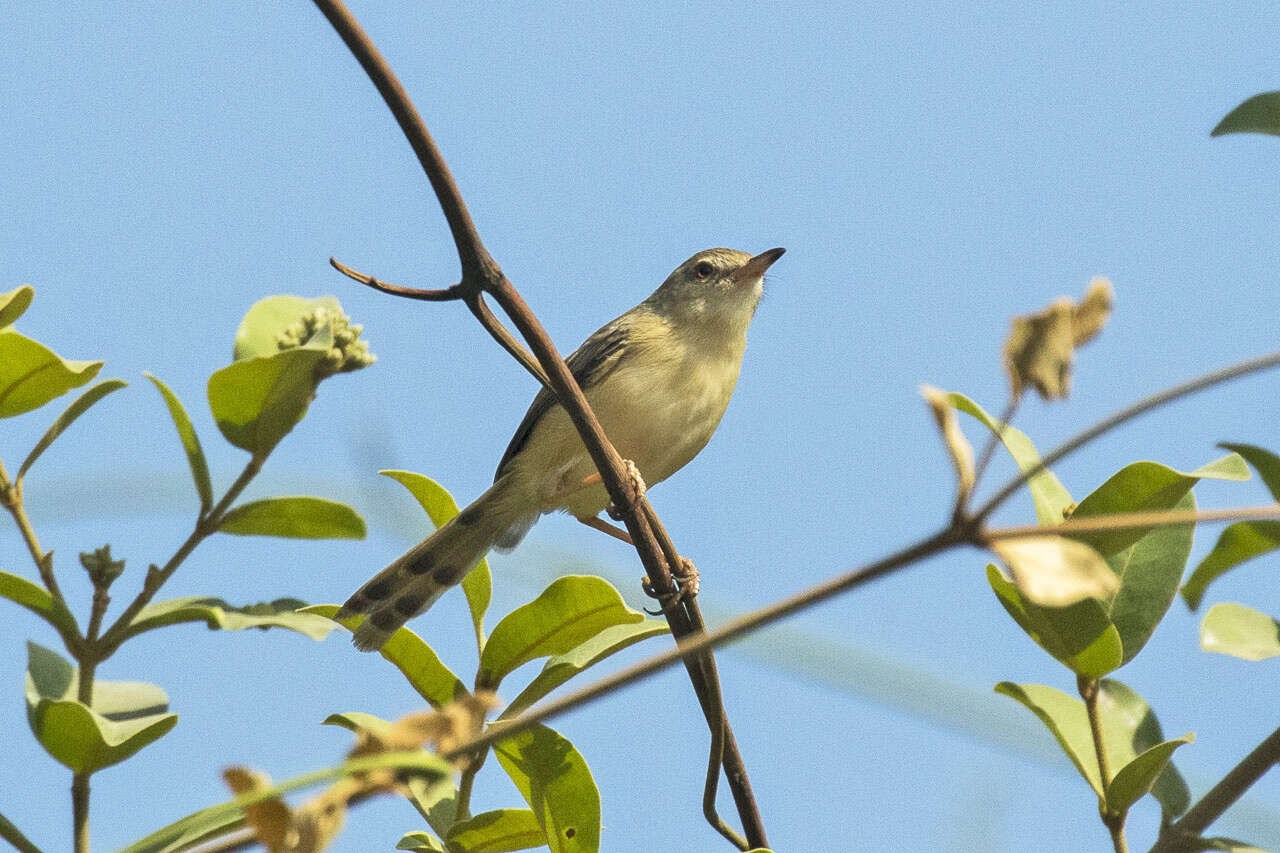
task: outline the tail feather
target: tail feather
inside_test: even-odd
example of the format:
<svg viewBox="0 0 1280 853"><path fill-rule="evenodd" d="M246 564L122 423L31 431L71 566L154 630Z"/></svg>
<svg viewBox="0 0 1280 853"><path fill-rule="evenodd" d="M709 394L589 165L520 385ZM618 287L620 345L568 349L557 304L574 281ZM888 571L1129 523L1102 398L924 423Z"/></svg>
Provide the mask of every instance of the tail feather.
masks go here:
<svg viewBox="0 0 1280 853"><path fill-rule="evenodd" d="M362 614L366 617L355 630L353 642L360 651L373 651L381 648L395 631L413 617L426 611L450 588L456 585L484 556L524 512L513 511L505 480L501 480L459 514L389 565L358 589L338 611L339 618Z"/></svg>

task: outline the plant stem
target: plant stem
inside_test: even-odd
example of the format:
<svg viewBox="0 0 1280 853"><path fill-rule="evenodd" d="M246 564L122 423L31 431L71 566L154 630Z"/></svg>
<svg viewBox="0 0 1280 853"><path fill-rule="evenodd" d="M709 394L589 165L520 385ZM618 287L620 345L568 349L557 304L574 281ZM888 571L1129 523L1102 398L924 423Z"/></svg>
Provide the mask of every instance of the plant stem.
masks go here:
<svg viewBox="0 0 1280 853"><path fill-rule="evenodd" d="M141 591L102 636L98 643L103 659L113 653L128 635L133 619L145 607L191 552L206 538L217 530L223 516L235 500L260 471L267 457L254 455L218 503L204 516L198 519L191 533L162 568L152 565L148 571Z"/></svg>
<svg viewBox="0 0 1280 853"><path fill-rule="evenodd" d="M10 481L2 461L0 461L0 502L13 518L36 565L43 583L55 601L66 605L52 570L52 562L41 547L26 512L22 497L21 483L15 483Z"/></svg>
<svg viewBox="0 0 1280 853"><path fill-rule="evenodd" d="M90 774L86 772L76 772L73 777L71 791L73 810L74 853L90 853L89 815L90 785Z"/></svg>
<svg viewBox="0 0 1280 853"><path fill-rule="evenodd" d="M1100 685L1099 679L1078 675L1077 680L1078 690L1084 701L1095 751L1103 794L1099 795L1099 810L1101 819L1111 836L1115 853L1127 853L1128 849L1124 833L1126 812L1112 812L1106 802L1105 793L1109 786L1112 778L1107 757L1098 700Z"/></svg>

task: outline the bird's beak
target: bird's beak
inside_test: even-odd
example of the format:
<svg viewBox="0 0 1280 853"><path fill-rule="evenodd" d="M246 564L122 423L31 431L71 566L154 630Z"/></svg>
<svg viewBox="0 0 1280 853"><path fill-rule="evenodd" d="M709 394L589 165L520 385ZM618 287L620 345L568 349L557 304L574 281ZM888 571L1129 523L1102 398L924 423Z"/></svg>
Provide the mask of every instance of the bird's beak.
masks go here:
<svg viewBox="0 0 1280 853"><path fill-rule="evenodd" d="M785 253L785 248L774 248L761 253L753 257L733 275L735 280L744 282L756 280L763 276L766 270Z"/></svg>

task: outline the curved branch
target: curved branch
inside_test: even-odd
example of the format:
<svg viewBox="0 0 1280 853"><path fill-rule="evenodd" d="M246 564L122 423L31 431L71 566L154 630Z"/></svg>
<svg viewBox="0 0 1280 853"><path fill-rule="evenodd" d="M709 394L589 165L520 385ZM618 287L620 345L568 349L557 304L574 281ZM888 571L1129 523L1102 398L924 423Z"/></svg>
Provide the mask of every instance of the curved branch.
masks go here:
<svg viewBox="0 0 1280 853"><path fill-rule="evenodd" d="M675 590L671 572L649 519L657 517L624 471L622 459L609 442L576 381L540 323L484 247L451 174L421 118L385 60L340 0L314 0L370 77L400 125L428 177L450 227L462 267L462 281L455 286L481 322L494 334L485 316L491 316L479 298L482 292L490 292L527 342L546 375L546 382L576 427L614 504L625 509L624 520L649 579L659 592ZM749 845L766 848L768 842L753 800L744 767L728 730L725 712L700 663L690 661L686 664L710 728L724 734L724 765ZM685 610L676 610L667 615L676 641L696 632ZM493 335L515 356L516 352L497 334ZM529 370L529 362L516 354L516 358Z"/></svg>

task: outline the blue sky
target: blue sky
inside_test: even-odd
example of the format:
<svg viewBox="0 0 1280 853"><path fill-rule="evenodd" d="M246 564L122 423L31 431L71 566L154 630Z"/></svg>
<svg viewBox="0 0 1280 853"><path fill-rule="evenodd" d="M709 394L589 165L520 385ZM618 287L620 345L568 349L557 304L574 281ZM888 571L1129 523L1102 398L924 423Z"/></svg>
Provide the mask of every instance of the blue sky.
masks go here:
<svg viewBox="0 0 1280 853"><path fill-rule="evenodd" d="M1070 402L1026 405L1017 423L1045 449L1127 402L1185 377L1275 348L1279 142L1267 137L1208 138L1219 117L1249 94L1280 87L1280 11L1263 3L1069 4L659 4L497 4L486 14L407 3L353 3L354 10L401 76L450 163L488 246L564 351L643 296L699 248L789 249L771 273L732 406L706 452L651 496L678 546L702 568L704 608L719 617L772 601L895 548L945 521L953 480L916 387L924 381L1000 409L1007 389L997 357L1009 319L1107 274L1117 289L1114 321L1080 357ZM109 542L130 564L118 600L185 537L196 505L172 426L141 371L157 373L187 402L222 490L245 461L217 435L203 399L206 375L229 360L233 330L251 303L270 293L337 294L380 358L374 369L327 383L307 419L274 455L251 495L314 493L352 502L371 523L368 541L333 544L229 538L205 543L164 594L339 601L426 528L383 467L423 471L466 501L483 490L535 387L459 305L419 305L360 290L327 268L330 254L392 282L427 287L452 284L458 269L441 214L407 146L364 75L312 5L134 6L18 4L0 48L0 249L8 290L28 282L38 293L20 328L71 358L98 358L133 387L106 400L44 457L27 485L34 521L75 601L89 601L73 554ZM989 691L1001 679L1071 688L1071 679L1010 623L983 580L984 554L957 551L839 599L720 655L727 705L777 850L1103 850L1094 798L1024 709ZM335 637L320 644L283 632L223 635L186 626L129 643L100 676L165 686L180 725L134 760L97 776L95 849L109 850L223 796L218 769L246 762L281 779L338 760L348 739L318 722L332 711L362 710L393 718L416 705L396 671ZM684 675L671 672L555 722L590 762L603 794L606 850L652 851L656 824L694 850L719 848L697 812L707 739ZM1199 652L1196 617L1177 604L1142 655L1117 674L1154 704L1168 734L1197 733L1177 759L1198 795L1274 727L1275 668ZM1150 458L1187 471L1217 456L1223 439L1277 448L1276 377L1263 375L1148 416L1063 463L1057 473L1078 498L1127 462ZM68 777L28 736L21 697L24 639L56 644L46 627L11 608L0 677L0 731L6 731L0 811L51 850L69 834ZM514 554L495 558L495 614L511 610L565 570L609 572L637 605L635 556L568 519L547 518ZM357 809L338 850L387 849L418 820L407 804L388 800ZM474 667L464 603L454 594L413 626L460 672ZM1280 846L1280 783L1266 778L1216 830ZM1277 610L1274 568L1261 561L1214 586L1209 597ZM3 423L0 459L20 460L57 408ZM1201 506L1252 504L1267 499L1259 483L1203 485ZM32 573L14 529L0 521L0 568ZM477 795L480 809L519 803L494 767ZM1157 813L1148 801L1130 817L1133 849L1150 845ZM1000 515L1008 524L1032 519L1025 497ZM1000 457L987 488L1011 473ZM1217 535L1200 530L1194 560Z"/></svg>

